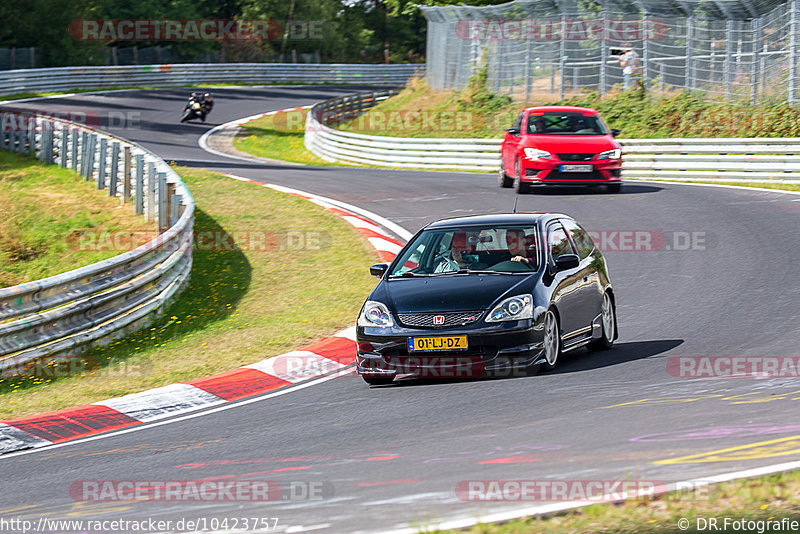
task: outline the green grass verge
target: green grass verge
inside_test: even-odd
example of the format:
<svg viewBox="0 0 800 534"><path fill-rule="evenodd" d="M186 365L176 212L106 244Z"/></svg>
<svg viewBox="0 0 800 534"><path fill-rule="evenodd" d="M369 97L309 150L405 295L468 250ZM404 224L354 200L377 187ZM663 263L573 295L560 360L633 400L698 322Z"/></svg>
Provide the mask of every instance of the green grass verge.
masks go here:
<svg viewBox="0 0 800 534"><path fill-rule="evenodd" d="M196 200L195 232L211 232L216 235L250 232L252 247L242 246L229 250L195 250L190 284L167 311L153 326L103 347L88 350L73 366L41 371L34 377L0 380L0 420L87 403L217 373L295 349L353 324L360 305L374 284L367 267L378 258L365 239L337 216L306 200L249 183L240 182L209 171L177 168ZM264 241L263 234L270 236L267 251L256 246Z"/></svg>
<svg viewBox="0 0 800 534"><path fill-rule="evenodd" d="M315 156L304 147L304 129L307 110L293 110L263 117L250 122L243 125L240 133L234 140L233 144L235 148L256 156L295 163L318 166L327 166L336 165Z"/></svg>
<svg viewBox="0 0 800 534"><path fill-rule="evenodd" d="M800 191L800 184L780 183L762 182L764 183L754 182L738 182L694 181L675 181L672 183L692 183L701 184L724 185L746 187L768 189L795 191ZM662 180L666 182L670 180Z"/></svg>
<svg viewBox="0 0 800 534"><path fill-rule="evenodd" d="M29 156L0 151L0 288L50 276L109 258L119 252L107 250L92 250L85 246L87 241L82 234L94 237L97 233L136 232L155 232L154 224L145 222L141 216L134 215L131 203L123 206L118 199L109 197L105 190L97 190L93 182L86 182L73 171L42 163Z"/></svg>
<svg viewBox="0 0 800 534"><path fill-rule="evenodd" d="M542 517L529 517L496 524L480 524L468 529L456 531L430 531L435 532L468 532L472 534L529 534L598 533L633 534L643 532L659 534L681 532L715 532L708 528L698 529L698 519L717 518L718 532L757 532L759 527L722 530L724 517L734 520L779 521L784 518L800 522L800 470L777 474L723 483L699 489L695 492L675 492L652 499L642 498L615 504L596 504L566 512ZM688 519L689 528L683 531L678 525L679 519ZM781 530L771 529L764 532L797 532L797 530Z"/></svg>

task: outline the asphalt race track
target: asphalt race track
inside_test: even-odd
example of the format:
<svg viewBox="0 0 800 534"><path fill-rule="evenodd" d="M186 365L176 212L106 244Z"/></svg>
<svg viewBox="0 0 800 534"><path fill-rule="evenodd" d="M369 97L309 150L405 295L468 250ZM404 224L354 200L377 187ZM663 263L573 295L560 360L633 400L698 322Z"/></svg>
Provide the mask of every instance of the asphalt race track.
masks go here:
<svg viewBox="0 0 800 534"><path fill-rule="evenodd" d="M582 349L565 358L555 372L528 377L490 380L429 382L409 381L372 389L356 376L338 377L283 394L198 417L0 458L5 491L0 492L0 517L98 519L279 517L277 531L374 532L407 526L423 527L441 520L472 517L538 503L464 502L455 493L458 482L468 480L644 480L674 482L800 459L800 380L789 378L680 378L667 371L671 356L798 356L800 301L797 266L800 243L800 196L770 192L652 183L630 183L618 194L577 190L548 191L519 198L519 210L563 211L606 237L605 252L618 301L619 339L613 351L589 354ZM186 90L126 91L23 103L14 108L96 112L103 127L183 165L203 167L327 196L376 212L413 232L427 222L442 217L511 210L516 194L498 187L495 175L341 168L303 168L245 162L205 153L196 143L201 134L216 124L264 111L300 106L364 88L292 87L214 89L217 101L208 123L178 124ZM268 503L77 502L69 495L70 484L82 480L215 480L274 480L297 489L295 497ZM653 250L614 250L626 230L650 237ZM321 499L302 499L304 484L325 488ZM129 123L108 125L108 111L129 113ZM679 462L655 463L689 455L701 455Z"/></svg>

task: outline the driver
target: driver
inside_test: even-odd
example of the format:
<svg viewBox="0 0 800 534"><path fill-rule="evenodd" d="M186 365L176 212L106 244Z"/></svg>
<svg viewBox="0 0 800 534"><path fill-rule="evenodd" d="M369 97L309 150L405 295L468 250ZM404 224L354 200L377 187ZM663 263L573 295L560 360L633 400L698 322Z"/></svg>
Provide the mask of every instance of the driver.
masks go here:
<svg viewBox="0 0 800 534"><path fill-rule="evenodd" d="M510 229L506 231L506 243L508 250L511 255L511 261L526 263L534 268L537 263L537 258L534 235L526 236L524 230L518 229Z"/></svg>
<svg viewBox="0 0 800 534"><path fill-rule="evenodd" d="M466 231L456 231L453 235L451 242L450 258L444 258L436 267L434 272L438 273L443 272L451 272L463 269L482 269L486 267L475 263L470 256L465 257L465 253L469 252L470 250Z"/></svg>

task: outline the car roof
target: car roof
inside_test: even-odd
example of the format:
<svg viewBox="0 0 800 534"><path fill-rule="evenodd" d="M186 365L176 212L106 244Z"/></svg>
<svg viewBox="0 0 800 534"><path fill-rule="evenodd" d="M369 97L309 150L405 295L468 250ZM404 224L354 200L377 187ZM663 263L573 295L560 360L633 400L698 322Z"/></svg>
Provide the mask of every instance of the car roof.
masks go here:
<svg viewBox="0 0 800 534"><path fill-rule="evenodd" d="M467 226L490 225L521 224L535 224L541 220L545 220L553 218L571 218L569 216L557 213L531 212L519 212L515 213L489 214L444 219L433 222L426 226L425 229L447 228Z"/></svg>
<svg viewBox="0 0 800 534"><path fill-rule="evenodd" d="M527 108L523 111L534 112L575 112L584 114L595 115L599 113L595 109L582 107L570 106L538 106L534 107Z"/></svg>

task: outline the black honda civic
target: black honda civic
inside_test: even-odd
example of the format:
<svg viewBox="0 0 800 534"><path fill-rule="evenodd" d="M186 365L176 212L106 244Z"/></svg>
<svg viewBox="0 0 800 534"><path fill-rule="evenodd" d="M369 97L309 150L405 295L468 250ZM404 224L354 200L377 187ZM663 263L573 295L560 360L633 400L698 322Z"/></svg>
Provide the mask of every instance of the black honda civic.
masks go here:
<svg viewBox="0 0 800 534"><path fill-rule="evenodd" d="M515 371L532 372L555 368L562 353L584 346L599 350L611 348L617 336L616 302L604 259L587 231L567 215L551 213L516 213L474 216L441 220L425 226L405 245L390 265L374 264L369 272L380 279L360 311L357 323L357 371L368 384L388 384L398 376L451 378L508 375Z"/></svg>

